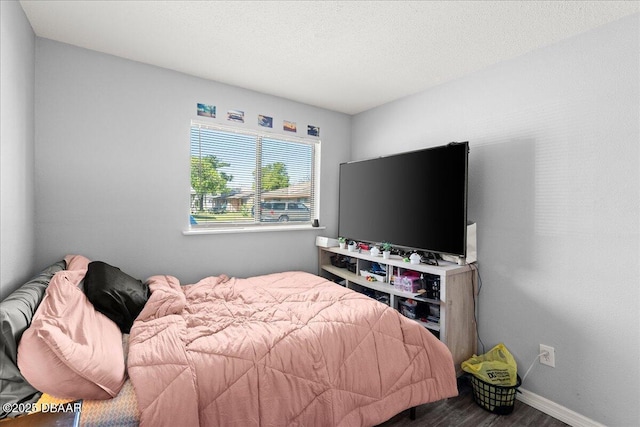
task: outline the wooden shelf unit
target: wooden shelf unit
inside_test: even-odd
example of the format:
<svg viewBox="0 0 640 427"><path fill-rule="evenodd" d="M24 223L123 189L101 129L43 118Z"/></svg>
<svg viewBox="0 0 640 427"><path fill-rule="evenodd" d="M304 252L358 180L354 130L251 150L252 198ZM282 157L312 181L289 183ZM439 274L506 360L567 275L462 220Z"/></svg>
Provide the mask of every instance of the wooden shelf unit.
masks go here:
<svg viewBox="0 0 640 427"><path fill-rule="evenodd" d="M441 261L439 266L424 264L413 264L403 261L399 256L393 255L388 260L380 256L370 256L369 251L353 252L337 247L318 247L319 257L319 275L334 281L343 282L347 288L358 290L364 288L388 295L389 305L400 312L400 301L411 299L421 304L432 304L439 307L439 321L430 321L414 320L434 333L451 351L458 375L462 373L460 364L477 352L477 331L475 317L475 298L477 294L475 269L468 265L462 265ZM439 299L417 298L416 293L399 290L391 282L391 278L399 267L401 273L408 270L417 272L439 282ZM378 281L370 282L359 271L369 269L373 262L380 264L387 270L384 282ZM331 258L335 254L355 259L355 272L331 264Z"/></svg>

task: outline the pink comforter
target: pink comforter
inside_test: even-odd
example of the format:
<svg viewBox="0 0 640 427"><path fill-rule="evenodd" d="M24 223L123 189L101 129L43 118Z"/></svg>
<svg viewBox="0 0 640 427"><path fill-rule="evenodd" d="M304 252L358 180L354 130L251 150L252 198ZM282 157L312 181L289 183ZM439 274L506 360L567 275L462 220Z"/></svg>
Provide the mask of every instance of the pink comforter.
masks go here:
<svg viewBox="0 0 640 427"><path fill-rule="evenodd" d="M131 329L128 371L135 388L143 426L352 426L377 424L410 407L457 395L456 378L452 357L447 347L421 326L381 303L314 275L302 272L287 272L243 279L222 276L206 278L194 285L180 286L178 280L169 276L155 276L149 279L152 295Z"/></svg>

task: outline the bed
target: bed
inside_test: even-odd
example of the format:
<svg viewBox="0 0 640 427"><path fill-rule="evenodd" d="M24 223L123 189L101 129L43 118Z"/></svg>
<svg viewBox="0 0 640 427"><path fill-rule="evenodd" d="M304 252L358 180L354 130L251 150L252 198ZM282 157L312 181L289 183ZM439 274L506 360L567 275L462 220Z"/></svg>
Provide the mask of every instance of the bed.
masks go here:
<svg viewBox="0 0 640 427"><path fill-rule="evenodd" d="M182 285L176 277L156 275L141 283L112 267L116 274L100 276L104 283L97 283L104 301L89 297L96 284L95 264L108 269L108 264L91 262L82 256L69 256L37 276L37 293L20 311L32 313L22 324L5 328L18 295L34 283L26 284L1 303L3 334L9 343L2 354L2 379L3 417L21 415L4 409L29 409L33 411L70 401L81 401L80 426L236 425L241 426L281 425L328 426L376 425L407 409L457 395L456 377L452 357L446 346L424 328L385 305L318 276L296 270L247 278L230 278L224 275L207 277L194 284Z"/></svg>

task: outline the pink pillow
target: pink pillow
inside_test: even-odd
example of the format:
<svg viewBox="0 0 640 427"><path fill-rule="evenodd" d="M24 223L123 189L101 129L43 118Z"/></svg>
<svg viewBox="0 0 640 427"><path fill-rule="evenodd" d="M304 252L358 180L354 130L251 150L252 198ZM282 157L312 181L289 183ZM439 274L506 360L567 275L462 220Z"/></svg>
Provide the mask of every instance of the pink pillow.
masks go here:
<svg viewBox="0 0 640 427"><path fill-rule="evenodd" d="M38 390L60 398L79 399L108 399L117 395L124 383L125 377L125 367L121 332L115 323L102 314L96 311L78 285L85 275L89 261L85 257L65 258L71 270L60 271L53 276L41 304L35 314L30 327L24 332L18 347L18 366L25 379Z"/></svg>

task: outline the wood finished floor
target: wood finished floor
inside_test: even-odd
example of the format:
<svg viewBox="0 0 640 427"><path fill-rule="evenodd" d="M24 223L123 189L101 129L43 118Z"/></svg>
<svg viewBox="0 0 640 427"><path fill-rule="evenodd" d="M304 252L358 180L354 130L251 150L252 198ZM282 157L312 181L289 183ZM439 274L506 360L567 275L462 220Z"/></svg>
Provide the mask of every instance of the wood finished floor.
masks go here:
<svg viewBox="0 0 640 427"><path fill-rule="evenodd" d="M433 427L509 427L529 426L534 427L563 427L568 425L536 409L516 400L513 412L508 415L495 415L483 409L474 402L470 383L466 379L462 378L458 380L459 396L438 402L423 405L416 407L416 419L411 421L408 410L379 425L378 427L420 427L424 426Z"/></svg>

